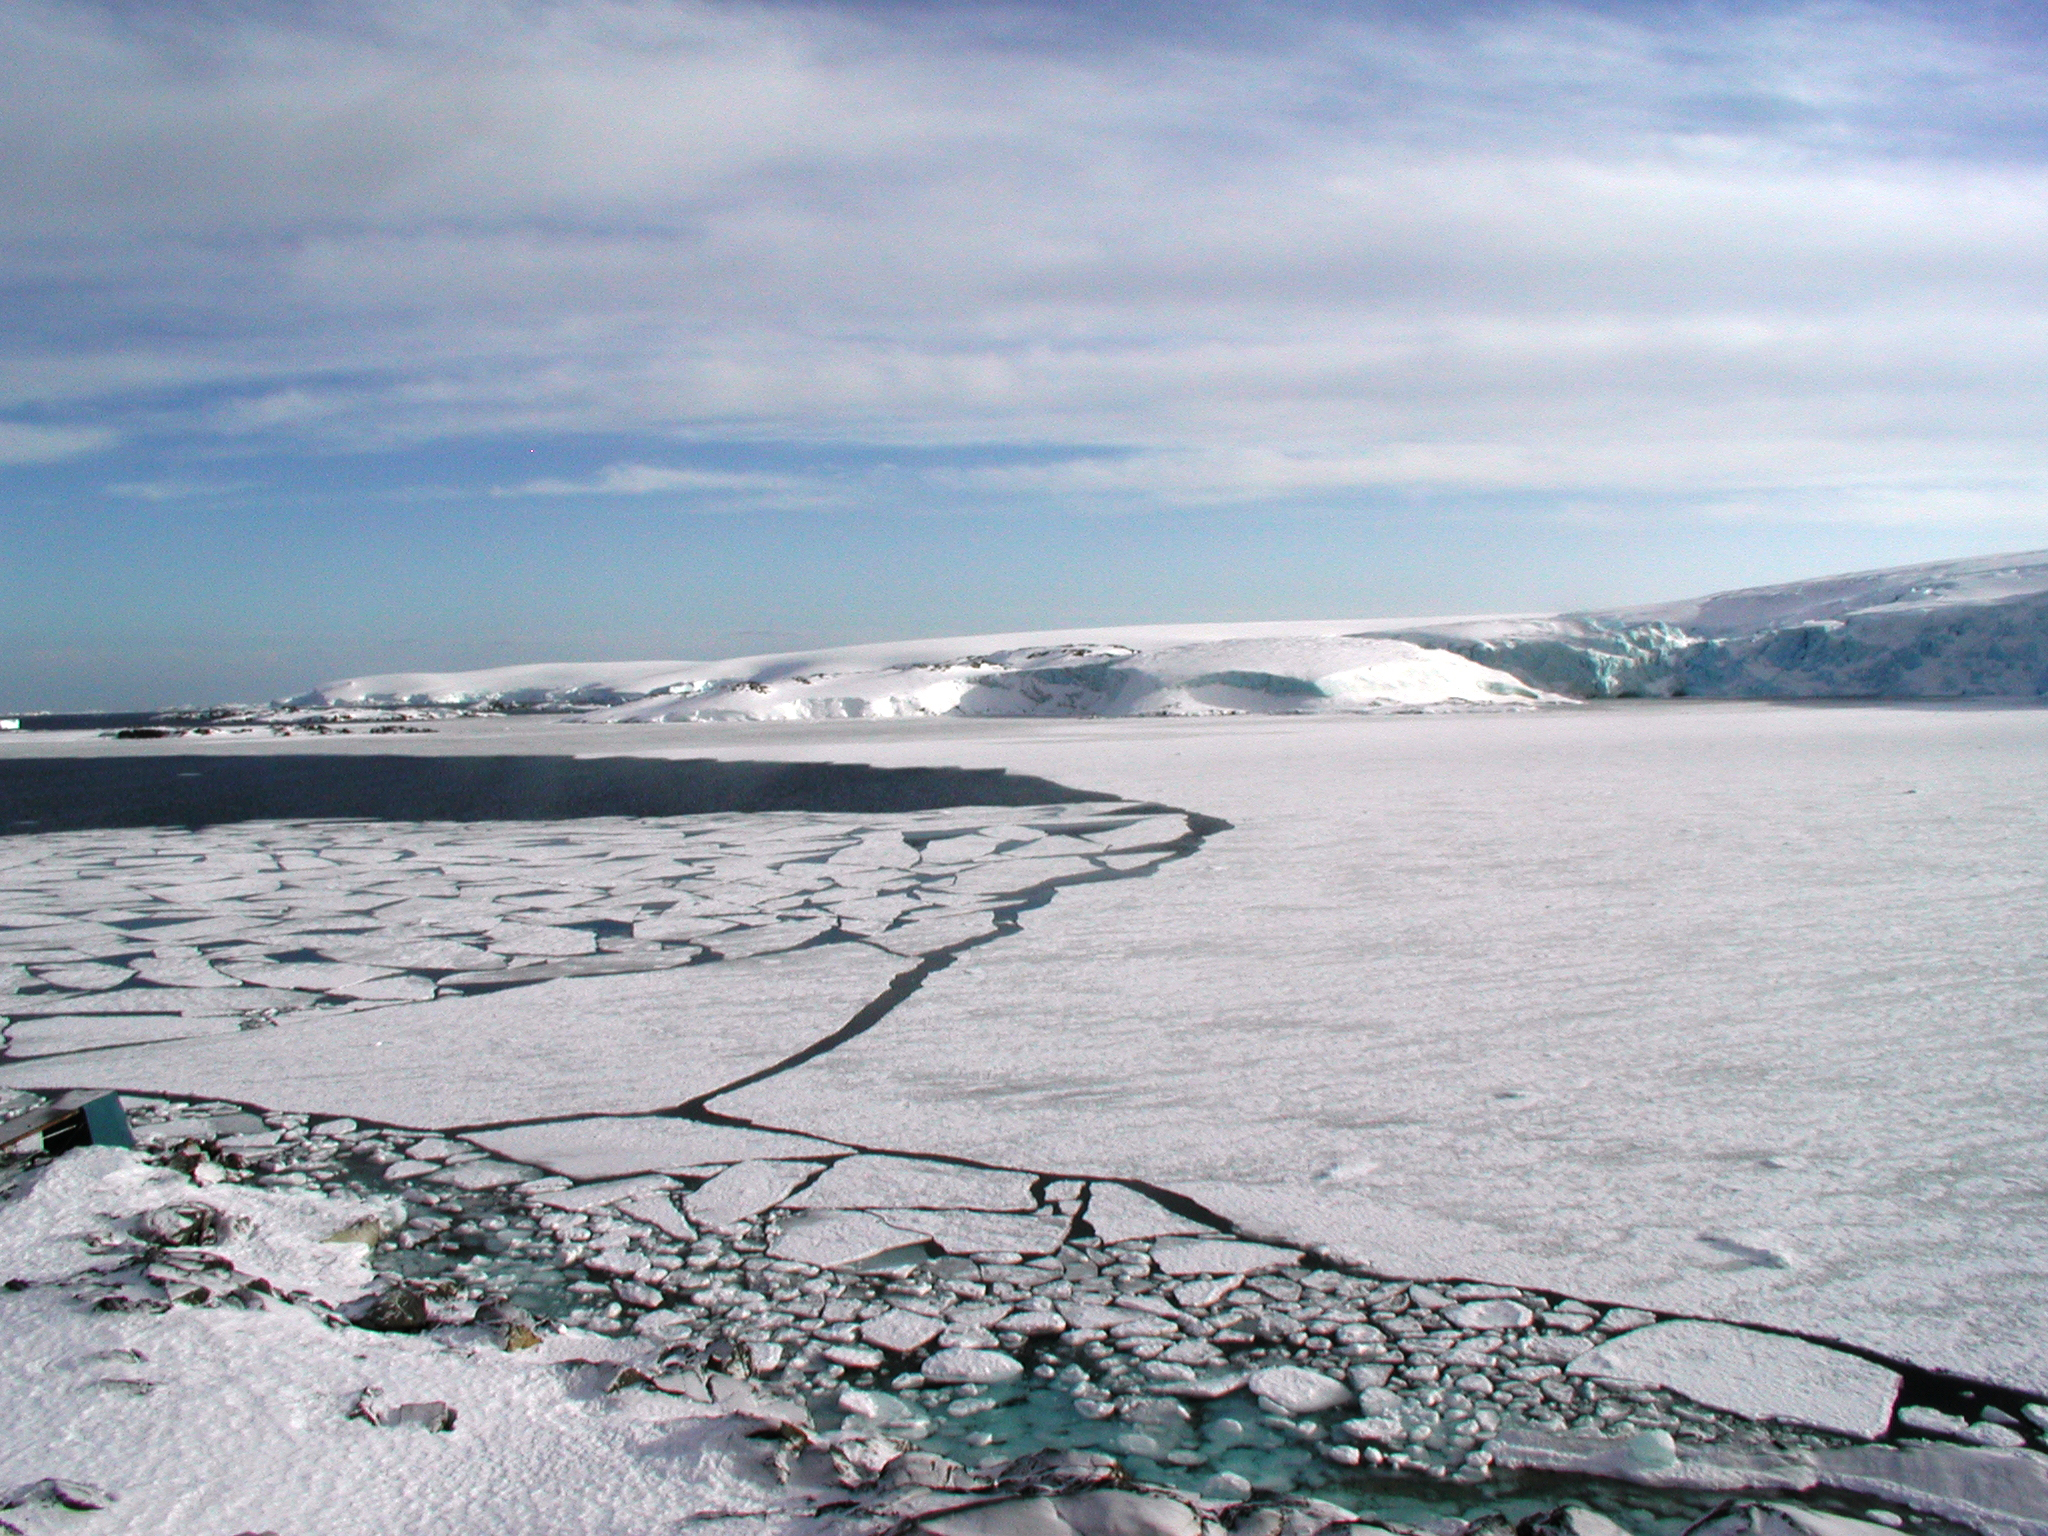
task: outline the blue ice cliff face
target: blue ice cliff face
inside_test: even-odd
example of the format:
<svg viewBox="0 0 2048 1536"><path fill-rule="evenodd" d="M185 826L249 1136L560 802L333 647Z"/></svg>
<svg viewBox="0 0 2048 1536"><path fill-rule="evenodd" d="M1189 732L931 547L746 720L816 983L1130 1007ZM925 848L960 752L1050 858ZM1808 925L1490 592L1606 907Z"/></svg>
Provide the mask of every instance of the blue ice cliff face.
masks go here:
<svg viewBox="0 0 2048 1536"><path fill-rule="evenodd" d="M1582 699L1630 697L2040 697L2048 694L2048 595L2032 594L1988 602L1881 608L1766 627L1747 634L1701 636L1665 620L1631 623L1615 616L1577 615L1547 626L1547 633L1480 639L1445 631L1408 632L1399 638L1454 652L1544 690Z"/></svg>

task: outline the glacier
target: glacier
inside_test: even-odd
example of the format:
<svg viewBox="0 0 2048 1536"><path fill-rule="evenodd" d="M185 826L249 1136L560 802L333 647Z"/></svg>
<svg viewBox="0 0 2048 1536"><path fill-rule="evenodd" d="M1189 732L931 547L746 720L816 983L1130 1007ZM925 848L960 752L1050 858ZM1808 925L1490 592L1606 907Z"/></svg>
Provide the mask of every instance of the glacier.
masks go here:
<svg viewBox="0 0 2048 1536"><path fill-rule="evenodd" d="M1283 714L1504 708L1614 697L2038 697L2048 692L2048 551L1915 565L1721 593L1686 601L1602 612L1121 627L939 638L702 661L555 663L460 672L383 674L329 681L288 701L297 708L471 706L573 710L595 723L786 721L869 718Z"/></svg>

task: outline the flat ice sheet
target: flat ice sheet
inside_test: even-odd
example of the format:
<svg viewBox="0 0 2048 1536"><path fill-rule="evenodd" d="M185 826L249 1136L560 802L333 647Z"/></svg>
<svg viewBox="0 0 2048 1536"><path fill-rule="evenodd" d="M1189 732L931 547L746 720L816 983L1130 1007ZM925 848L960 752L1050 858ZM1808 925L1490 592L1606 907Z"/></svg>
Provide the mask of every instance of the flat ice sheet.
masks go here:
<svg viewBox="0 0 2048 1536"><path fill-rule="evenodd" d="M1778 1325L2048 1392L2048 1209L2034 1200L2048 1062L2047 713L2035 708L1808 706L1675 701L1478 717L867 722L613 729L450 724L434 737L323 739L321 751L644 751L692 756L1006 768L1229 819L1198 855L1139 880L1076 886L1022 915L1022 931L962 955L875 1029L801 1068L718 1102L755 1122L856 1146L1046 1171L1131 1177L1190 1194L1258 1237L1329 1244L1396 1272L1521 1282L1599 1300ZM476 1063L483 1090L557 1116L665 1102L611 1053L553 1049L554 1029L548 1054ZM149 1084L106 1068L175 1063L196 1092L220 1092L194 1066L285 1038L284 1026L241 1037L85 1053L14 1067L0 1081ZM409 1113L452 1084L410 1083L345 1053L307 1052L290 1102L335 1113L334 1087ZM53 911L44 940L53 958L86 932ZM390 1010L330 1019L366 1040ZM31 1011L91 1012L86 991Z"/></svg>
<svg viewBox="0 0 2048 1536"><path fill-rule="evenodd" d="M224 1036L87 1052L5 1065L0 1082L17 1087L102 1087L235 1100L274 1110L302 1110L424 1128L482 1125L549 1116L644 1112L670 1106L773 1063L837 1028L886 985L903 963L895 957L852 944L794 954L625 976L558 980L501 992L322 1017Z"/></svg>
<svg viewBox="0 0 2048 1536"><path fill-rule="evenodd" d="M1270 1236L1330 1243L1402 1273L1467 1275L1836 1337L1926 1363L2048 1390L2048 1209L2034 1200L2048 1059L2048 712L2036 709L1640 703L1508 717L1102 722L866 731L869 760L990 763L1225 816L1235 827L1147 881L1070 889L1004 941L968 953L871 1033L792 1073L717 1101L754 1121L872 1144L1057 1172L1131 1176L1187 1191ZM690 737L693 750L761 751L745 732Z"/></svg>
<svg viewBox="0 0 2048 1536"><path fill-rule="evenodd" d="M471 1137L476 1143L506 1157L578 1179L610 1178L626 1174L667 1171L745 1160L829 1156L844 1150L812 1138L760 1132L670 1118L640 1117L606 1117L514 1127Z"/></svg>

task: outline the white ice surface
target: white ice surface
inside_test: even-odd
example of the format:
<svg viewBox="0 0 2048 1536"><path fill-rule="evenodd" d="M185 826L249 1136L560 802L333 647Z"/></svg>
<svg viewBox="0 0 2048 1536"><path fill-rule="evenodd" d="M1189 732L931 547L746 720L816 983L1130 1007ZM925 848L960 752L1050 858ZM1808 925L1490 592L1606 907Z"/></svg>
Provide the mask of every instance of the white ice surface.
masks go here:
<svg viewBox="0 0 2048 1536"><path fill-rule="evenodd" d="M475 1134L471 1140L502 1155L578 1179L595 1179L651 1171L673 1171L710 1164L747 1160L829 1155L843 1150L815 1139L660 1117L618 1117L549 1122Z"/></svg>
<svg viewBox="0 0 2048 1536"><path fill-rule="evenodd" d="M202 1203L233 1219L206 1249L230 1260L244 1273L263 1276L279 1287L338 1304L362 1294L373 1277L363 1245L326 1242L328 1236L365 1216L392 1220L398 1202L335 1199L228 1184L199 1189L184 1175L140 1162L133 1154L114 1148L89 1146L53 1163L27 1195L0 1209L0 1272L11 1279L52 1282L113 1261L84 1240L93 1229L121 1229L135 1216L162 1206Z"/></svg>
<svg viewBox="0 0 2048 1536"><path fill-rule="evenodd" d="M864 1155L842 1159L787 1203L797 1207L868 1209L887 1207L956 1207L986 1211L1029 1211L1036 1206L1030 1175L1011 1171L980 1169L914 1159Z"/></svg>
<svg viewBox="0 0 2048 1536"><path fill-rule="evenodd" d="M1707 1322L1677 1321L1653 1325L1622 1334L1570 1363L1567 1373L1672 1389L1699 1402L1757 1418L1786 1420L1868 1439L1886 1432L1901 1383L1897 1373L1859 1357L1782 1336Z"/></svg>
<svg viewBox="0 0 2048 1536"><path fill-rule="evenodd" d="M798 954L623 976L558 980L499 992L303 1020L269 1029L6 1064L0 1082L18 1086L108 1087L229 1099L275 1109L316 1111L423 1128L476 1125L554 1115L643 1112L667 1107L774 1062L837 1028L889 982L902 962L862 946L837 945Z"/></svg>
<svg viewBox="0 0 2048 1536"><path fill-rule="evenodd" d="M1839 1338L1924 1363L2048 1391L2048 1217L2006 1196L2036 1179L2037 1111L2048 1077L2048 713L2031 709L1832 707L1648 702L1497 717L978 724L858 728L867 761L990 763L1202 810L1233 822L1195 857L1139 883L1070 889L1005 941L968 953L871 1032L805 1067L716 1103L757 1123L1003 1165L1147 1179L1290 1241L1319 1241L1398 1273L1472 1276ZM856 727L690 738L691 750L845 756Z"/></svg>
<svg viewBox="0 0 2048 1536"><path fill-rule="evenodd" d="M1436 645L1465 641L1581 641L1620 626L1664 624L1695 638L1744 637L1808 625L1984 608L2048 594L2048 552L2030 552L1851 573L1605 612L1154 626L945 637L706 661L561 663L454 673L396 673L331 681L301 697L300 704L517 702L610 703L599 719L618 721L783 721L965 716L1289 713L1527 702L1539 697L1528 684ZM1772 658L1750 658L1726 677L1737 694L1831 695L2026 692L2026 666L2000 669L1995 659L2023 642L2002 634L1986 646L1961 645L1974 659L1918 672L1920 655L1907 657L1910 680L1868 668L1858 646L1842 657L1816 659L1821 675L1787 683ZM1920 633L1872 634L1875 645L1922 652Z"/></svg>
<svg viewBox="0 0 2048 1536"><path fill-rule="evenodd" d="M1055 1173L1137 1178L1180 1191L1276 1240L1324 1243L1398 1273L1503 1280L1609 1301L1784 1327L2048 1391L2048 1218L2009 1193L2033 1187L2048 1043L2048 899L2040 882L2048 788L2048 712L2027 709L1819 707L1677 702L1491 716L1200 720L897 722L608 730L606 745L677 755L998 766L1228 817L1198 856L1136 881L1075 887L1024 917L1022 932L964 955L876 1028L802 1068L718 1102L754 1122L849 1143ZM403 739L416 751L588 750L586 729L538 723ZM530 1064L533 1099L572 1114L588 1055L538 1056ZM198 1045L83 1054L74 1061L202 1049ZM321 750L391 749L384 737Z"/></svg>
<svg viewBox="0 0 2048 1536"><path fill-rule="evenodd" d="M1767 629L1842 619L1859 614L1921 611L1977 605L2048 593L2048 550L1873 570L1715 594L1704 598L1613 611L1603 616L1628 623L1666 622L1703 636L1744 635Z"/></svg>
<svg viewBox="0 0 2048 1536"><path fill-rule="evenodd" d="M1086 1214L1090 1228L1105 1244L1156 1236L1199 1234L1211 1229L1176 1214L1143 1195L1115 1183L1099 1182L1090 1186Z"/></svg>
<svg viewBox="0 0 2048 1536"><path fill-rule="evenodd" d="M125 1536L283 1531L300 1536L364 1536L430 1530L501 1536L557 1531L622 1536L675 1528L708 1512L772 1509L784 1500L736 1423L679 1399L644 1393L604 1395L557 1362L580 1354L603 1359L616 1342L569 1333L545 1348L507 1354L488 1343L333 1329L304 1308L173 1308L164 1315L88 1311L55 1288L0 1292L0 1400L7 1403L7 1432L0 1436L0 1489L54 1476L109 1489L118 1502L92 1514L14 1512L36 1535ZM59 1259L81 1269L88 1255L78 1238L146 1205L200 1199L251 1217L252 1233L220 1250L282 1289L325 1277L338 1294L364 1272L360 1246L318 1241L345 1203L220 1185L204 1190L104 1148L67 1155L29 1196L0 1208L0 1265L11 1276ZM346 1417L359 1392L381 1387L386 1405L444 1401L459 1414L453 1433L373 1425ZM746 1522L750 1536L788 1528L773 1516Z"/></svg>

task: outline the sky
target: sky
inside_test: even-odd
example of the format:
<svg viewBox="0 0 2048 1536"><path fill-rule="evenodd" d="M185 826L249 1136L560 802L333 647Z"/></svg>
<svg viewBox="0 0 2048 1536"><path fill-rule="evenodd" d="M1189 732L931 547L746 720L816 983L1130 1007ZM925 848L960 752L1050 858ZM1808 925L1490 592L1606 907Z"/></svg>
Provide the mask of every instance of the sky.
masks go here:
<svg viewBox="0 0 2048 1536"><path fill-rule="evenodd" d="M2048 547L2048 16L2040 4L1062 3L697 3L693 0L0 0L0 710L116 708L275 698L345 674L558 660L701 658L920 635L1120 623L1585 609L1926 559Z"/></svg>

